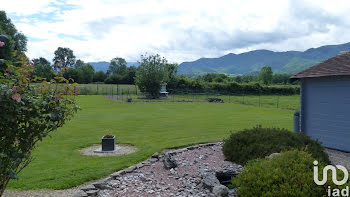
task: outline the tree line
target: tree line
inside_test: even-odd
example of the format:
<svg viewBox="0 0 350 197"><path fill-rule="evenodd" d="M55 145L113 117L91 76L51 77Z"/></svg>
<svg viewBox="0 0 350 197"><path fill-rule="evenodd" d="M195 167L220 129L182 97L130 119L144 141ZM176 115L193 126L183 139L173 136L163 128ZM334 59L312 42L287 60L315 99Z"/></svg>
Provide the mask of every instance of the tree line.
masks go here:
<svg viewBox="0 0 350 197"><path fill-rule="evenodd" d="M66 68L63 72L64 77L67 79L72 79L76 82L84 84L96 82L106 83L111 84L135 84L136 68L135 66L128 67L125 59L119 57L113 58L110 62L109 68L106 73L102 71L95 72L95 70L93 66L79 59L77 61L72 49L67 48L60 47L54 52L53 65L46 59L42 57L38 58L32 60L34 64L34 74L39 77L43 80L51 80L53 77L56 70L62 67Z"/></svg>
<svg viewBox="0 0 350 197"><path fill-rule="evenodd" d="M65 67L68 69L64 71L65 78L70 78L79 83L90 83L97 82L109 84L135 84L135 80L137 69L135 66L127 66L126 60L120 57L113 58L106 73L103 71L99 71L95 72L94 67L79 59L77 61L72 50L68 48L59 47L55 52L55 56L53 59L54 65L51 65L49 61L42 57L33 60L35 69L35 74L44 79L48 80L52 79L53 74L58 67ZM173 64L175 73L171 73L179 78L185 78L197 80L207 83L226 83L230 82L245 83L260 83L264 85L279 84L290 84L289 78L292 75L288 74L274 74L270 66L265 66L261 68L260 72L253 74L230 76L226 74L216 73L209 73L194 77L188 77L184 75L177 75L177 65ZM145 55L140 57L140 61L144 61Z"/></svg>
<svg viewBox="0 0 350 197"><path fill-rule="evenodd" d="M254 75L244 75L230 76L225 74L215 73L208 73L204 75L195 77L189 77L177 74L177 69L178 65L169 63L166 58L156 55L141 55L138 67L132 66L128 67L125 59L118 57L112 59L106 73L102 71L95 72L94 68L81 60L76 60L72 49L59 47L55 52L55 57L53 58L54 66L50 65L50 62L43 58L33 59L35 75L47 80L50 80L54 75L55 70L62 67L67 68L63 72L63 76L67 79L72 79L76 82L84 84L89 83L124 84L136 84L142 92L146 92L149 97L154 98L158 96L159 90L162 84L167 84L167 89L171 92L205 92L228 93L265 94L295 94L299 92L298 87L289 86L283 87L269 87L269 85L279 84L290 85L289 79L291 75L287 74L274 74L270 66L263 66L260 71Z"/></svg>

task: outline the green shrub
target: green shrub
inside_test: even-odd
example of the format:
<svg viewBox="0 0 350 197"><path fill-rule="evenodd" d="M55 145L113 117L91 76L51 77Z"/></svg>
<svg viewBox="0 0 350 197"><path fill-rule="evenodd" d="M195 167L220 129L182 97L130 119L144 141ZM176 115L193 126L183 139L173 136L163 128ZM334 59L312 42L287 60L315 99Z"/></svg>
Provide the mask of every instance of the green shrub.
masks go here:
<svg viewBox="0 0 350 197"><path fill-rule="evenodd" d="M331 171L328 171L328 180L325 185L321 186L316 185L313 178L313 163L315 159L307 152L295 150L291 150L276 156L271 159L266 158L262 159L252 160L248 162L241 174L232 179L232 186L239 188L235 191L242 197L259 196L317 196L328 196L328 186L333 189L336 188L341 190L349 186L349 182L348 182L341 186L337 186L332 182L331 175ZM318 177L321 178L323 169L325 164L319 162L319 172ZM337 172L337 180L342 180L344 175L339 169Z"/></svg>
<svg viewBox="0 0 350 197"><path fill-rule="evenodd" d="M240 175L232 179L232 184L236 187L238 187L237 192L241 197L250 196L321 196L325 195L326 186L319 186L314 183L313 176L313 164L314 158L309 154L302 151L292 150L272 158L271 160L267 159L258 159L249 161Z"/></svg>
<svg viewBox="0 0 350 197"><path fill-rule="evenodd" d="M273 153L284 151L292 149L298 149L305 150L313 155L312 156L318 160L326 163L330 163L328 156L324 151L324 149L319 142L311 139L303 133L296 134L291 132L286 129L274 128L262 128L260 125L251 129L247 129L231 134L229 138L224 140L224 144L222 149L225 156L227 160L244 165L248 160L265 157Z"/></svg>

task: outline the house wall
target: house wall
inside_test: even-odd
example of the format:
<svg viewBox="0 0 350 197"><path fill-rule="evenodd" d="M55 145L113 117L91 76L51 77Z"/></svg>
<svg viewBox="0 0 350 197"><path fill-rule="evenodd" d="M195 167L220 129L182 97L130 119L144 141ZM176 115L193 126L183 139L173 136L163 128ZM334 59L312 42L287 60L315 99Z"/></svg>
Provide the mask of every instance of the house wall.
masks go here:
<svg viewBox="0 0 350 197"><path fill-rule="evenodd" d="M350 151L350 77L323 77L319 78L307 78L303 80L302 97L301 101L302 103L302 111L301 115L302 125L301 129L309 136L322 142L324 146L341 150Z"/></svg>

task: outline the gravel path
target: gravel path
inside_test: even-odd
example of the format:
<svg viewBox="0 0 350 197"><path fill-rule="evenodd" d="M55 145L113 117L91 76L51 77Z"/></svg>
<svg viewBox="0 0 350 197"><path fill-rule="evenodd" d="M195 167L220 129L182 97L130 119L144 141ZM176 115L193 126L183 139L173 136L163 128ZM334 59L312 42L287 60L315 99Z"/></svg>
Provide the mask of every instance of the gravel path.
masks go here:
<svg viewBox="0 0 350 197"><path fill-rule="evenodd" d="M330 149L326 148L325 151L329 156L329 158L332 164L335 165L341 165L345 167L350 170L350 153L348 152L344 152L332 149Z"/></svg>

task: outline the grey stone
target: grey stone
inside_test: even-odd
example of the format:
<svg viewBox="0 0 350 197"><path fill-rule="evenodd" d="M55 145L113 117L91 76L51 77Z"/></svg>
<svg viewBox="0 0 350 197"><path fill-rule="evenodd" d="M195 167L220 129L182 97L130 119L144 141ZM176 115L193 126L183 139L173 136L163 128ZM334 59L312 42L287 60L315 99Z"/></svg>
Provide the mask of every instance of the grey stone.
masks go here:
<svg viewBox="0 0 350 197"><path fill-rule="evenodd" d="M231 180L231 177L234 177L238 175L239 173L240 175L240 169L238 165L236 168L225 168L221 170L217 171L216 172L216 177L220 180Z"/></svg>
<svg viewBox="0 0 350 197"><path fill-rule="evenodd" d="M90 184L92 185L88 185L82 188L81 189L81 190L86 191L93 190L97 190L97 189L94 185Z"/></svg>
<svg viewBox="0 0 350 197"><path fill-rule="evenodd" d="M172 167L170 170L170 173L174 175L176 173L174 169Z"/></svg>
<svg viewBox="0 0 350 197"><path fill-rule="evenodd" d="M150 157L153 158L157 158L158 160L159 156L159 153L157 152L155 153Z"/></svg>
<svg viewBox="0 0 350 197"><path fill-rule="evenodd" d="M218 197L222 197L227 196L229 190L226 186L222 185L217 185L213 187L213 191L212 191L215 196Z"/></svg>
<svg viewBox="0 0 350 197"><path fill-rule="evenodd" d="M211 192L213 188L214 187L218 185L221 185L215 174L215 172L209 171L210 172L206 172L202 173L202 179L203 187L209 189Z"/></svg>
<svg viewBox="0 0 350 197"><path fill-rule="evenodd" d="M191 146L186 148L189 150L193 150L198 148L198 146Z"/></svg>
<svg viewBox="0 0 350 197"><path fill-rule="evenodd" d="M92 185L99 189L103 189L101 190L108 189L112 189L111 187L107 185L107 183L109 179L105 179L94 183L92 183Z"/></svg>
<svg viewBox="0 0 350 197"><path fill-rule="evenodd" d="M88 196L84 191L80 190L76 192L73 196L74 197L88 197Z"/></svg>
<svg viewBox="0 0 350 197"><path fill-rule="evenodd" d="M163 159L164 167L167 169L169 169L177 167L177 165L176 160L169 154L167 152L164 156L164 161Z"/></svg>
<svg viewBox="0 0 350 197"><path fill-rule="evenodd" d="M180 148L182 149L171 150L173 151L169 151L166 153L173 155L180 153L182 153L188 150L186 149L188 148Z"/></svg>
<svg viewBox="0 0 350 197"><path fill-rule="evenodd" d="M273 153L269 155L268 158L269 159L271 159L276 156L280 155L280 153Z"/></svg>
<svg viewBox="0 0 350 197"><path fill-rule="evenodd" d="M129 173L133 172L136 168L136 166L131 166L124 170L125 171L125 173Z"/></svg>
<svg viewBox="0 0 350 197"><path fill-rule="evenodd" d="M97 196L98 192L98 190L90 190L85 193L89 196Z"/></svg>
<svg viewBox="0 0 350 197"><path fill-rule="evenodd" d="M146 177L144 176L140 176L140 180L143 182L144 182L148 181Z"/></svg>
<svg viewBox="0 0 350 197"><path fill-rule="evenodd" d="M137 170L138 169L143 167L145 165L142 163L140 163L136 165Z"/></svg>
<svg viewBox="0 0 350 197"><path fill-rule="evenodd" d="M119 171L117 172L116 172L110 175L111 177L115 179L116 178L120 177L125 174L125 171Z"/></svg>
<svg viewBox="0 0 350 197"><path fill-rule="evenodd" d="M149 161L152 163L154 163L158 161L158 158L151 158Z"/></svg>

